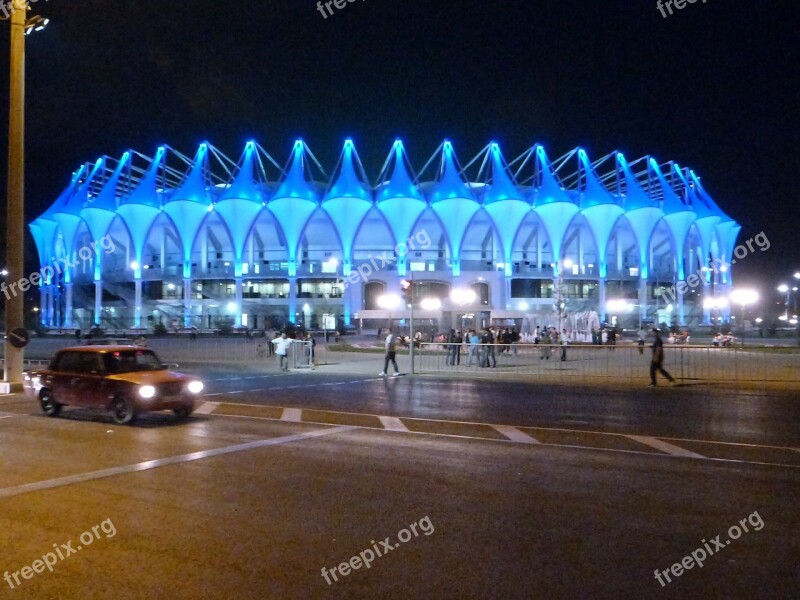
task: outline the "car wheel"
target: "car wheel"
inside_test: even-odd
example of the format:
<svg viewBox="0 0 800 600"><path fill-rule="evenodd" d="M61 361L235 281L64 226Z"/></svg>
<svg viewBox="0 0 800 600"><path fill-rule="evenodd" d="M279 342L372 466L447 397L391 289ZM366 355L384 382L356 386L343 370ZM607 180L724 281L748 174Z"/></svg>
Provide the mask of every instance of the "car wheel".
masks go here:
<svg viewBox="0 0 800 600"><path fill-rule="evenodd" d="M61 412L62 405L55 400L51 392L45 389L40 392L40 405L45 415L52 417L56 416Z"/></svg>
<svg viewBox="0 0 800 600"><path fill-rule="evenodd" d="M115 422L119 424L128 424L134 421L136 417L135 407L127 397L119 396L114 399L112 406L112 413Z"/></svg>
<svg viewBox="0 0 800 600"><path fill-rule="evenodd" d="M193 412L191 407L186 406L176 409L174 409L174 413L179 420L183 420L188 419L192 412Z"/></svg>

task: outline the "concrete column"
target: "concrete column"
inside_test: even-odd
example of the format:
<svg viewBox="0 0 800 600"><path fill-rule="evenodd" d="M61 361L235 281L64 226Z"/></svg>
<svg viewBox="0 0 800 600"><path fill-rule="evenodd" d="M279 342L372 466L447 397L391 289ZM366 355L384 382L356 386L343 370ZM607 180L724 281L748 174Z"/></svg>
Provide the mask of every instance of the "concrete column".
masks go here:
<svg viewBox="0 0 800 600"><path fill-rule="evenodd" d="M101 279L95 280L95 305L94 310L95 314L94 321L95 325L100 325L102 312L102 296L103 288Z"/></svg>
<svg viewBox="0 0 800 600"><path fill-rule="evenodd" d="M160 265L162 276L166 268L166 230L164 230L161 240Z"/></svg>
<svg viewBox="0 0 800 600"><path fill-rule="evenodd" d="M679 325L685 324L685 315L684 294L677 294L678 311L679 321Z"/></svg>
<svg viewBox="0 0 800 600"><path fill-rule="evenodd" d="M542 243L541 231L537 228L536 238L537 248L537 268L540 273L543 266L542 257L543 241Z"/></svg>
<svg viewBox="0 0 800 600"><path fill-rule="evenodd" d="M598 284L598 315L601 322L606 322L606 284L605 279L599 279Z"/></svg>
<svg viewBox="0 0 800 600"><path fill-rule="evenodd" d="M55 288L52 284L46 287L46 306L42 309L46 311L46 317L47 319L46 324L51 327L56 326L56 323L54 317L54 304Z"/></svg>
<svg viewBox="0 0 800 600"><path fill-rule="evenodd" d="M189 327L193 324L191 322L192 290L192 281L191 277L184 277L183 281L184 291L184 327Z"/></svg>
<svg viewBox="0 0 800 600"><path fill-rule="evenodd" d="M54 285L51 285L50 289L48 303L49 301L49 317L51 326L55 326L59 327L64 325L58 313L60 304L60 289Z"/></svg>
<svg viewBox="0 0 800 600"><path fill-rule="evenodd" d="M579 228L577 233L578 251L578 256L579 272L581 276L585 276L584 248L584 244L583 237Z"/></svg>
<svg viewBox="0 0 800 600"><path fill-rule="evenodd" d="M235 290L236 316L236 324L240 326L244 325L242 316L243 314L243 279L241 276L235 278Z"/></svg>
<svg viewBox="0 0 800 600"><path fill-rule="evenodd" d="M297 277L295 276L289 278L289 295L288 318L289 322L296 323L297 301Z"/></svg>
<svg viewBox="0 0 800 600"><path fill-rule="evenodd" d="M66 296L65 301L65 312L63 320L65 327L74 327L73 321L72 290L73 283L65 283L65 292Z"/></svg>
<svg viewBox="0 0 800 600"><path fill-rule="evenodd" d="M638 298L640 306L640 321L643 322L647 319L648 309L648 283L647 279L640 279L639 286L638 294Z"/></svg>
<svg viewBox="0 0 800 600"><path fill-rule="evenodd" d="M208 237L207 232L201 232L200 236L201 238L201 259L200 272L204 274L208 273L208 264L209 260L208 251Z"/></svg>
<svg viewBox="0 0 800 600"><path fill-rule="evenodd" d="M43 284L39 289L40 300L39 304L40 310L40 322L42 326L48 326L47 317L47 287Z"/></svg>
<svg viewBox="0 0 800 600"><path fill-rule="evenodd" d="M138 328L141 327L142 296L142 281L139 275L135 280L135 288L134 311L134 327Z"/></svg>
<svg viewBox="0 0 800 600"><path fill-rule="evenodd" d="M364 283L360 281L358 283L348 286L345 291L343 299L343 309L344 321L346 325L350 325L352 322L352 318L354 313L362 309L363 305Z"/></svg>

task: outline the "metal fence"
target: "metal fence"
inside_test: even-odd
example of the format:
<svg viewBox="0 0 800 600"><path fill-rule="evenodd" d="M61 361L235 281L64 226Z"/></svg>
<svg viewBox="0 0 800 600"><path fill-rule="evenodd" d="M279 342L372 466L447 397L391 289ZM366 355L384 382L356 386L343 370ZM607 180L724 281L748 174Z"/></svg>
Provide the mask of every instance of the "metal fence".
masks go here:
<svg viewBox="0 0 800 600"><path fill-rule="evenodd" d="M490 376L501 376L511 374L587 380L593 378L611 379L628 382L638 382L648 379L652 352L649 347L641 349L635 345L602 346L592 345L551 346L528 344L496 345L481 345L471 351L469 345L421 344L417 352L416 367L419 373L476 374ZM793 348L674 346L665 345L664 368L674 377L682 381L773 383L800 385L800 349Z"/></svg>
<svg viewBox="0 0 800 600"><path fill-rule="evenodd" d="M269 345L271 341L264 338L226 338L193 340L186 338L151 338L146 341L147 347L155 350L161 359L167 363L240 364L251 364L264 363L270 359ZM40 362L49 363L49 359L60 349L78 345L84 345L88 342L66 338L56 338L34 339L26 350L25 367L41 366ZM297 340L290 346L288 355L290 367L296 369L311 369L314 363L314 357L319 362L319 348L314 348L310 342Z"/></svg>

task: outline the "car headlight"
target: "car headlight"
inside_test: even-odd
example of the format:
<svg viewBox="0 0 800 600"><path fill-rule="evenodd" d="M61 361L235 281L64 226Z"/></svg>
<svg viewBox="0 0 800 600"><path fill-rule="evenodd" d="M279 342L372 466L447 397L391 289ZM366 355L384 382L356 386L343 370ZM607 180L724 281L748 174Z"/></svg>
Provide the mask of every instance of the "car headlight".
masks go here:
<svg viewBox="0 0 800 600"><path fill-rule="evenodd" d="M189 392L195 394L199 394L204 388L203 382L199 381L193 381L189 383L188 388Z"/></svg>
<svg viewBox="0 0 800 600"><path fill-rule="evenodd" d="M139 394L142 398L147 399L153 398L156 394L156 390L154 386L148 385L144 385L139 388Z"/></svg>

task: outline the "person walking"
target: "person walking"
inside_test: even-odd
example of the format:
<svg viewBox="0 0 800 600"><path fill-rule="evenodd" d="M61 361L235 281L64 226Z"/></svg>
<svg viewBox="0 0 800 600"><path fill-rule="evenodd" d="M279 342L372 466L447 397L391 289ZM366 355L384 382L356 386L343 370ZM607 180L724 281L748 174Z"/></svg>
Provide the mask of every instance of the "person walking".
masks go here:
<svg viewBox="0 0 800 600"><path fill-rule="evenodd" d="M396 377L400 375L400 371L396 361L396 352L395 339L392 334L391 330L387 330L387 335L385 339L385 359L383 371L378 376L386 376L390 361L392 364L395 372L391 377Z"/></svg>
<svg viewBox="0 0 800 600"><path fill-rule="evenodd" d="M551 355L551 348L550 344L552 343L550 328L546 326L546 328L542 330L542 337L540 341L541 345L540 361L544 359L549 360Z"/></svg>
<svg viewBox="0 0 800 600"><path fill-rule="evenodd" d="M650 368L650 373L651 381L650 386L657 386L656 373L659 372L670 381L670 383L674 384L675 380L663 367L664 356L663 341L660 334L660 330L654 327L653 331L655 338L652 348L653 353Z"/></svg>
<svg viewBox="0 0 800 600"><path fill-rule="evenodd" d="M289 339L285 332L271 341L274 346L275 353L279 359L279 367L282 372L286 372L289 370L288 353L288 349L292 346L293 340Z"/></svg>
<svg viewBox="0 0 800 600"><path fill-rule="evenodd" d="M568 344L567 331L564 329L562 332L560 340L561 346L561 361L564 362L567 360L567 350Z"/></svg>
<svg viewBox="0 0 800 600"><path fill-rule="evenodd" d="M457 330L455 334L455 353L456 365L460 366L461 355L461 351L463 343L464 343L464 339L460 331Z"/></svg>
<svg viewBox="0 0 800 600"><path fill-rule="evenodd" d="M644 350L646 338L646 332L643 324L639 329L638 334L637 332L638 340L639 354L642 355L644 354Z"/></svg>
<svg viewBox="0 0 800 600"><path fill-rule="evenodd" d="M309 364L313 367L315 359L315 351L316 341L312 336L311 332L307 332L305 341L306 343L306 349L307 357L309 360Z"/></svg>

